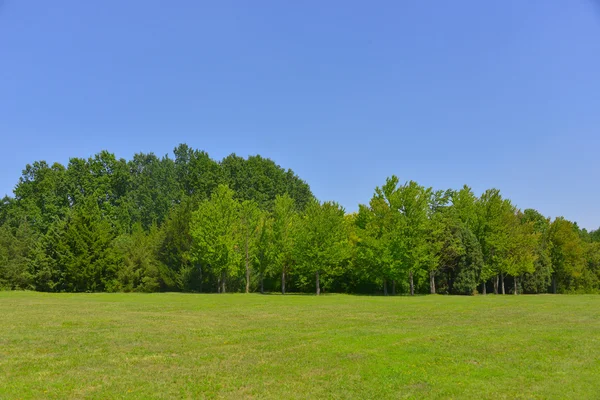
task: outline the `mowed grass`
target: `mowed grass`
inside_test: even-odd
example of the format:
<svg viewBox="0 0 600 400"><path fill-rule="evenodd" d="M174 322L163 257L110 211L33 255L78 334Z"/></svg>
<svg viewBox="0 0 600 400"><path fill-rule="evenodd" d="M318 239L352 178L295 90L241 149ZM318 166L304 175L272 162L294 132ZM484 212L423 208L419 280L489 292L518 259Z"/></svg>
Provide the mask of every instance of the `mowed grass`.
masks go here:
<svg viewBox="0 0 600 400"><path fill-rule="evenodd" d="M0 292L0 398L102 398L300 398L541 398L600 398L600 296L495 296L461 297L439 296L395 297L231 294L221 295L171 294L48 294L25 292Z"/></svg>

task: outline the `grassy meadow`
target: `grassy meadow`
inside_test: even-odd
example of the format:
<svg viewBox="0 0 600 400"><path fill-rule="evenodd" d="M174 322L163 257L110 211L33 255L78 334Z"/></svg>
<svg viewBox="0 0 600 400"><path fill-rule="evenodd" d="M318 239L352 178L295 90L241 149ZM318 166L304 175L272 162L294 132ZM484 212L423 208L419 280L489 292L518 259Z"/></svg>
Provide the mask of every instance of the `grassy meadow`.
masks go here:
<svg viewBox="0 0 600 400"><path fill-rule="evenodd" d="M50 294L27 292L0 292L0 399L35 398L69 399L90 398L233 398L345 398L522 398L527 399L600 398L600 296L436 296L394 297L231 294Z"/></svg>

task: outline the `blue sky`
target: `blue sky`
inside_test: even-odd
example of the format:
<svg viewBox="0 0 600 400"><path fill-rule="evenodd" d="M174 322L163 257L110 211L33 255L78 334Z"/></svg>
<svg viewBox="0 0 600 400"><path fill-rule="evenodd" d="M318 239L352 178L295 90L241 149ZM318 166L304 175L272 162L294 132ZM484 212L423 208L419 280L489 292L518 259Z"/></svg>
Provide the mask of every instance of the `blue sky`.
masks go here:
<svg viewBox="0 0 600 400"><path fill-rule="evenodd" d="M338 200L348 211L369 200L375 187L391 174L437 188L458 188L467 183L478 193L495 186L522 208L532 207L551 217L562 215L589 229L600 227L600 162L600 6L591 0L340 1L158 1L2 0L0 10L0 195L11 192L25 164L41 159L66 163L71 156L87 157L105 148L126 159L141 151L165 155L182 141L219 159L234 151L237 155L261 154L298 173L321 200Z"/></svg>

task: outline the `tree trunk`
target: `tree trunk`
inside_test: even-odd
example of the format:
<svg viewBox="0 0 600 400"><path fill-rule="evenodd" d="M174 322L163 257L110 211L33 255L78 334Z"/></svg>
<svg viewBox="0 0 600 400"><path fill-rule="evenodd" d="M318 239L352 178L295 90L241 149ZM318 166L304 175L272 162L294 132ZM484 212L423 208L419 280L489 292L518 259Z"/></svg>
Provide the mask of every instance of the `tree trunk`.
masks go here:
<svg viewBox="0 0 600 400"><path fill-rule="evenodd" d="M502 271L501 274L501 282L502 294L505 295L505 288L504 275Z"/></svg>
<svg viewBox="0 0 600 400"><path fill-rule="evenodd" d="M387 285L387 281L388 280L384 279L383 284L384 296L387 296L388 294Z"/></svg>
<svg viewBox="0 0 600 400"><path fill-rule="evenodd" d="M485 295L487 294L486 289L486 282L483 282L482 287L482 294Z"/></svg>
<svg viewBox="0 0 600 400"><path fill-rule="evenodd" d="M556 276L554 275L553 274L552 281L553 294L556 294L557 292Z"/></svg>
<svg viewBox="0 0 600 400"><path fill-rule="evenodd" d="M223 275L221 280L222 286L221 292L222 294L226 293L226 276L224 271L223 270Z"/></svg>
<svg viewBox="0 0 600 400"><path fill-rule="evenodd" d="M396 279L392 280L392 295L395 296L396 294L396 284L395 280Z"/></svg>
<svg viewBox="0 0 600 400"><path fill-rule="evenodd" d="M218 277L217 293L221 293L221 276Z"/></svg>
<svg viewBox="0 0 600 400"><path fill-rule="evenodd" d="M435 273L434 271L430 271L430 293L432 294L436 294L435 279Z"/></svg>
<svg viewBox="0 0 600 400"><path fill-rule="evenodd" d="M317 269L316 274L316 295L319 296L320 294L320 285L319 272Z"/></svg>
<svg viewBox="0 0 600 400"><path fill-rule="evenodd" d="M409 271L410 289L410 295L413 296L414 296L414 289L413 274L412 270L410 271Z"/></svg>
<svg viewBox="0 0 600 400"><path fill-rule="evenodd" d="M250 275L249 258L248 239L246 236L245 251L245 256L246 276L246 293L249 293L250 285Z"/></svg>
<svg viewBox="0 0 600 400"><path fill-rule="evenodd" d="M202 293L202 268L203 267L199 266L199 293Z"/></svg>
<svg viewBox="0 0 600 400"><path fill-rule="evenodd" d="M264 277L262 271L260 274L260 290L261 294L264 294Z"/></svg>
<svg viewBox="0 0 600 400"><path fill-rule="evenodd" d="M493 282L494 284L494 294L497 295L498 293L498 289L499 277L500 276L496 275Z"/></svg>
<svg viewBox="0 0 600 400"><path fill-rule="evenodd" d="M516 295L519 293L517 292L518 290L517 277L514 277L514 295Z"/></svg>
<svg viewBox="0 0 600 400"><path fill-rule="evenodd" d="M282 294L285 294L285 269L282 270L281 285L281 290Z"/></svg>

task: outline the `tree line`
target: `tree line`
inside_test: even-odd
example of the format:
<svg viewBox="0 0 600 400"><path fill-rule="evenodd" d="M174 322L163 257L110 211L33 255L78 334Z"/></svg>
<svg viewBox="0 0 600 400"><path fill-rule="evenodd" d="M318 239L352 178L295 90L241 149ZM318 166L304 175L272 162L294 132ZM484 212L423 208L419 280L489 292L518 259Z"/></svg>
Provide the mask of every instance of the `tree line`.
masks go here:
<svg viewBox="0 0 600 400"><path fill-rule="evenodd" d="M206 153L183 144L174 149L173 157L138 153L129 162L105 151L87 159L72 158L66 166L39 161L25 167L12 197L5 197L0 204L0 289L24 289L53 292L144 292L167 291L206 292L337 292L393 295L423 293L465 294L508 293L592 293L600 290L600 230L590 232L561 217L552 220L532 209L520 210L494 188L477 197L467 185L458 190L435 190L411 181L403 183L394 175L376 188L369 203L360 205L357 213L348 213L336 202L316 200L307 184L294 173L261 156L242 158L233 154L217 162Z"/></svg>

